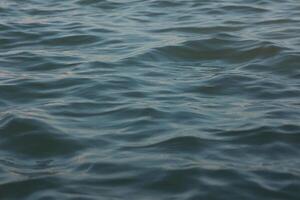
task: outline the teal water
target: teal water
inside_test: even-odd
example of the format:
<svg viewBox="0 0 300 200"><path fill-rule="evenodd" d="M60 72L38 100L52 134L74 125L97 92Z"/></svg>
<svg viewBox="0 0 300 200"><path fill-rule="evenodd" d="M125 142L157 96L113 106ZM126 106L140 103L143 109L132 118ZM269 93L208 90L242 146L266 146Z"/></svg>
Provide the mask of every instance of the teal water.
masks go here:
<svg viewBox="0 0 300 200"><path fill-rule="evenodd" d="M227 200L231 199L252 200L300 200L300 2L296 0L217 0L211 1L187 0L67 0L0 0L0 200L149 200Z"/></svg>

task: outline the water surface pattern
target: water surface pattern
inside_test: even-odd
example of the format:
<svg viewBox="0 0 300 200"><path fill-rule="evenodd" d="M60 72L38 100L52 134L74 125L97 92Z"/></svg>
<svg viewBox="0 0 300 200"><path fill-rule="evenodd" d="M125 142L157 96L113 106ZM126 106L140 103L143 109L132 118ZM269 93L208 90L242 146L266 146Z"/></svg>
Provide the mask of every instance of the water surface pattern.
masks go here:
<svg viewBox="0 0 300 200"><path fill-rule="evenodd" d="M198 200L203 199L222 200L233 199L254 200L281 200L300 199L300 2L296 0L148 0L0 0L0 200L122 200Z"/></svg>

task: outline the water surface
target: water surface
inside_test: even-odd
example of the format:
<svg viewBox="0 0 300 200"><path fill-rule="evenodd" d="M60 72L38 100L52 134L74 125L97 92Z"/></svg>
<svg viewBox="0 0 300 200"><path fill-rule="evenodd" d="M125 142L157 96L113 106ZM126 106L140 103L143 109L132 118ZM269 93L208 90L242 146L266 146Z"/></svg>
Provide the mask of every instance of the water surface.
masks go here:
<svg viewBox="0 0 300 200"><path fill-rule="evenodd" d="M189 0L47 0L0 0L0 200L54 200L58 199L77 200L119 200L123 199L154 200L197 200L201 199L286 200L300 198L300 36L300 4L298 0L217 0L211 1Z"/></svg>

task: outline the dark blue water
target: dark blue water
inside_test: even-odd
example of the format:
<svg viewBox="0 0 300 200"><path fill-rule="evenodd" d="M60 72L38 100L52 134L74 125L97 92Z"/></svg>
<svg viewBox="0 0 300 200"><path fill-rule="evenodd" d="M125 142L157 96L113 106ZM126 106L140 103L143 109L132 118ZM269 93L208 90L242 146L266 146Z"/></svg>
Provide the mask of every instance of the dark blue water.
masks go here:
<svg viewBox="0 0 300 200"><path fill-rule="evenodd" d="M248 200L300 200L300 0L216 0L212 1L188 0L47 0L0 0L0 200L154 200L198 200L202 199L221 200L237 199Z"/></svg>

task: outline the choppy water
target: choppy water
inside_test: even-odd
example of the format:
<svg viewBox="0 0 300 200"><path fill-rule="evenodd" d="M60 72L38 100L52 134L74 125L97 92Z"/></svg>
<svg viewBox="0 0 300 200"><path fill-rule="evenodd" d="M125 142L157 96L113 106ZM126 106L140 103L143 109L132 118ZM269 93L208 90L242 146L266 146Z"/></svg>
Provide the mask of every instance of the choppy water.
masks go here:
<svg viewBox="0 0 300 200"><path fill-rule="evenodd" d="M52 200L57 199L107 200L136 199L142 200L257 199L287 200L300 199L300 2L296 0L219 0L211 1L189 0L47 0L0 0L0 199Z"/></svg>

